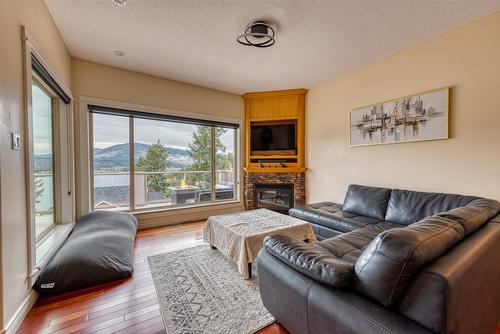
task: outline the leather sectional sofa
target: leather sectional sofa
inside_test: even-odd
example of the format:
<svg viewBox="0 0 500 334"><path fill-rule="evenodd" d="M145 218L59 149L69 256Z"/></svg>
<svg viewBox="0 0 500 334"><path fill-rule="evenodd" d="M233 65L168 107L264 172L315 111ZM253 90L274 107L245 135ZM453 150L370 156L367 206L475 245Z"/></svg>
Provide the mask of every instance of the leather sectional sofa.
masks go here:
<svg viewBox="0 0 500 334"><path fill-rule="evenodd" d="M318 333L422 333L493 334L500 318L500 202L471 196L422 192L351 185L348 190L343 205L332 203L313 204L291 209L290 215L311 222L320 242L309 244L289 237L276 235L265 238L263 249L257 259L257 267L260 293L265 306L291 334Z"/></svg>

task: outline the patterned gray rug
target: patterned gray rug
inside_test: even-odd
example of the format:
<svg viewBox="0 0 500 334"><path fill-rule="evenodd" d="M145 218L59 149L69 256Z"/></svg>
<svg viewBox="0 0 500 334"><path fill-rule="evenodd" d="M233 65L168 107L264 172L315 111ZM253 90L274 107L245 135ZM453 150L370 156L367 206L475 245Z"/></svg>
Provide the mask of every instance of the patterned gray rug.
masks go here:
<svg viewBox="0 0 500 334"><path fill-rule="evenodd" d="M236 265L229 260L217 250L213 250L207 245L203 245L149 257L148 261L156 290L163 320L168 334L189 333L210 333L239 334L252 333L276 321L264 307L260 298L256 278L245 280L238 272Z"/></svg>

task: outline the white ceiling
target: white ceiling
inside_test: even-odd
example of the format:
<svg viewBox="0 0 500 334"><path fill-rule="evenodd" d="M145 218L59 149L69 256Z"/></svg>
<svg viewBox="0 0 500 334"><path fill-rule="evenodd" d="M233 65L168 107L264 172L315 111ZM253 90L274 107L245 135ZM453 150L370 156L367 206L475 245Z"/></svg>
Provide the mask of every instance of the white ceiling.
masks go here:
<svg viewBox="0 0 500 334"><path fill-rule="evenodd" d="M87 60L235 93L302 87L309 88L333 79L341 75L500 10L500 1L402 1L237 1L221 0L205 1L129 0L125 7L118 6L111 0L45 0L72 56ZM253 19L268 19L277 24L278 28L275 47L264 49L243 46L236 43L235 39ZM125 51L125 56L119 57L113 54L113 50Z"/></svg>

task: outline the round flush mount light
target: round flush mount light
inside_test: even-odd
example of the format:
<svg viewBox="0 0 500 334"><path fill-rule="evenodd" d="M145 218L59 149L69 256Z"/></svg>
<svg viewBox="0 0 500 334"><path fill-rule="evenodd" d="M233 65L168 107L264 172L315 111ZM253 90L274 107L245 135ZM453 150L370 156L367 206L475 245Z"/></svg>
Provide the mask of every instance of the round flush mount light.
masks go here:
<svg viewBox="0 0 500 334"><path fill-rule="evenodd" d="M118 50L114 50L113 53L116 55L122 57L120 56L124 56L124 52Z"/></svg>
<svg viewBox="0 0 500 334"><path fill-rule="evenodd" d="M127 0L113 0L114 3L120 6L125 6L127 4Z"/></svg>
<svg viewBox="0 0 500 334"><path fill-rule="evenodd" d="M269 47L275 44L275 29L270 22L261 20L257 20L252 22L246 27L245 32L237 37L237 42L243 45L257 47L262 48Z"/></svg>

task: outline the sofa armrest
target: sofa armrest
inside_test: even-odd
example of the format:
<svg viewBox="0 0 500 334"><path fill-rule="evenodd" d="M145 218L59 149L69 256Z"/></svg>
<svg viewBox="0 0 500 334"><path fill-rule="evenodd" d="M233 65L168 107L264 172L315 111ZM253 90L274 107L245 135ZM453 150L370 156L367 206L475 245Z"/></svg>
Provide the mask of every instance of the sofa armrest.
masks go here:
<svg viewBox="0 0 500 334"><path fill-rule="evenodd" d="M325 249L318 245L306 243L288 236L275 235L266 237L264 241L264 248L271 254L281 261L295 270L317 281L330 286L338 288L345 287L350 284L354 269L354 265L341 259L335 257Z"/></svg>
<svg viewBox="0 0 500 334"><path fill-rule="evenodd" d="M500 265L500 224L488 222L441 257L422 269L412 282L398 306L398 311L402 313L409 318L429 328L438 333L495 333L496 327L500 320Z"/></svg>
<svg viewBox="0 0 500 334"><path fill-rule="evenodd" d="M499 223L500 225L500 214L498 214L498 215L490 220L491 223Z"/></svg>
<svg viewBox="0 0 500 334"><path fill-rule="evenodd" d="M347 288L343 289L329 288L298 272L271 254L264 247L257 258L257 268L260 294L265 307L290 333L299 334L368 334L434 334L434 333L397 312L387 309Z"/></svg>

